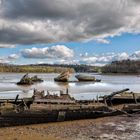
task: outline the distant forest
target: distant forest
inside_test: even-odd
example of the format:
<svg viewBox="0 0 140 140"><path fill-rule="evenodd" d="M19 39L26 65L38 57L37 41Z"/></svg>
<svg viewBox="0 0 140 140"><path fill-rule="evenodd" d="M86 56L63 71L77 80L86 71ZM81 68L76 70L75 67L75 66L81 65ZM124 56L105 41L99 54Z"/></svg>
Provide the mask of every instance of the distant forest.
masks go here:
<svg viewBox="0 0 140 140"><path fill-rule="evenodd" d="M29 65L14 65L4 64L0 64L0 72L10 72L25 73L60 73L64 71L68 70L73 73L74 72L97 72L101 69L99 67L84 65L61 65L55 64L57 65L53 64L45 64Z"/></svg>
<svg viewBox="0 0 140 140"><path fill-rule="evenodd" d="M83 72L81 73L88 72L96 72L109 73L107 74L111 73L136 74L140 74L140 60L136 61L132 60L125 60L121 61L114 61L109 64L105 65L106 66L101 67L86 65L69 65L51 64L47 64L25 65L14 65L4 64L0 64L0 72L9 72L26 73L60 73L64 71L68 70L73 73L74 72Z"/></svg>
<svg viewBox="0 0 140 140"><path fill-rule="evenodd" d="M135 61L133 60L124 60L122 61L114 61L110 64L106 65L107 66L102 67L102 73L118 73L133 74L140 74L140 60Z"/></svg>

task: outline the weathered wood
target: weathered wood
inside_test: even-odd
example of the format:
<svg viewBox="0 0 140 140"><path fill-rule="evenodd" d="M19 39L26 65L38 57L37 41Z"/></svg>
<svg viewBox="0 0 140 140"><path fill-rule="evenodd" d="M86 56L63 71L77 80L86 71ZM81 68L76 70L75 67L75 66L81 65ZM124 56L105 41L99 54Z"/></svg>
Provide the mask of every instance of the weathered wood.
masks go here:
<svg viewBox="0 0 140 140"><path fill-rule="evenodd" d="M29 78L28 73L24 75L18 83L17 81L17 85L31 85L35 83L36 82L42 82L44 81L36 76L38 75L32 76L34 77L30 77Z"/></svg>
<svg viewBox="0 0 140 140"><path fill-rule="evenodd" d="M134 100L137 105L137 100L134 92L133 94L132 92Z"/></svg>
<svg viewBox="0 0 140 140"><path fill-rule="evenodd" d="M32 109L25 110L22 112L12 112L10 113L6 112L1 114L0 117L0 126L4 126L6 125L10 126L17 125L22 125L36 123L41 123L63 121L74 120L85 119L103 117L120 115L124 114L131 117L132 116L131 113L140 113L140 104L125 105L122 109L117 109L108 107L102 104L100 104L100 105L96 103L94 104L83 105L77 104L79 105L65 105L67 106L61 105L54 105L54 108L48 105L40 104L42 105L33 104L31 108Z"/></svg>
<svg viewBox="0 0 140 140"><path fill-rule="evenodd" d="M54 78L54 81L59 82L68 82L68 80L70 76L70 72L69 71L65 71L61 73L61 74Z"/></svg>
<svg viewBox="0 0 140 140"><path fill-rule="evenodd" d="M64 111L59 111L57 121L64 121L65 119L66 112Z"/></svg>
<svg viewBox="0 0 140 140"><path fill-rule="evenodd" d="M14 104L16 104L16 103L18 99L19 95L17 93L17 96L16 96Z"/></svg>
<svg viewBox="0 0 140 140"><path fill-rule="evenodd" d="M122 113L128 115L126 116L132 117L133 115L126 112L126 111L118 109L115 109L118 111Z"/></svg>
<svg viewBox="0 0 140 140"><path fill-rule="evenodd" d="M111 93L111 94L104 97L104 99L108 100L109 99L110 99L114 96L121 93L129 90L128 88L115 92Z"/></svg>

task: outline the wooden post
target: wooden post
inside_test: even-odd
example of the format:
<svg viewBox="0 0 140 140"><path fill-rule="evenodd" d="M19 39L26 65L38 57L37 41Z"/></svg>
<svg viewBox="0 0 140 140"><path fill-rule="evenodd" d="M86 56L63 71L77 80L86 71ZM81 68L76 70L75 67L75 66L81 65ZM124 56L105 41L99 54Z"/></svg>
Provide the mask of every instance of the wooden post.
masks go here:
<svg viewBox="0 0 140 140"><path fill-rule="evenodd" d="M59 111L57 121L64 121L65 119L66 112L64 111Z"/></svg>
<svg viewBox="0 0 140 140"><path fill-rule="evenodd" d="M66 92L67 95L69 92L67 87Z"/></svg>
<svg viewBox="0 0 140 140"><path fill-rule="evenodd" d="M14 102L16 104L19 96L17 93L17 95Z"/></svg>
<svg viewBox="0 0 140 140"><path fill-rule="evenodd" d="M60 95L64 94L63 93L62 89L61 91L60 89Z"/></svg>
<svg viewBox="0 0 140 140"><path fill-rule="evenodd" d="M47 89L47 95L50 95L49 91Z"/></svg>
<svg viewBox="0 0 140 140"><path fill-rule="evenodd" d="M113 107L112 99L110 99L110 105Z"/></svg>
<svg viewBox="0 0 140 140"><path fill-rule="evenodd" d="M97 94L96 99L98 104L99 103L99 99Z"/></svg>
<svg viewBox="0 0 140 140"><path fill-rule="evenodd" d="M133 94L132 92L134 100L137 105L137 100L134 92Z"/></svg>
<svg viewBox="0 0 140 140"><path fill-rule="evenodd" d="M104 104L108 106L108 105L106 101L106 99L104 99Z"/></svg>

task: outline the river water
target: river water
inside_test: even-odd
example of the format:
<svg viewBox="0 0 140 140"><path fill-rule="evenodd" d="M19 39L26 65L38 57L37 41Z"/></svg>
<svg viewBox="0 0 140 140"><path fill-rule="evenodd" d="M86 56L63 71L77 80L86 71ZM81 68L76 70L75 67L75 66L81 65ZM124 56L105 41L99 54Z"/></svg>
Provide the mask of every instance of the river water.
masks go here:
<svg viewBox="0 0 140 140"><path fill-rule="evenodd" d="M69 92L74 98L83 100L88 99L94 99L98 96L105 95L109 94L115 91L120 90L125 88L129 88L131 92L132 91L135 92L140 93L140 76L134 75L103 75L91 73L97 78L95 79L101 79L101 82L84 82L66 83L62 83L54 82L54 77L55 77L59 74L50 73L52 74L43 74L45 73L37 74L30 74L30 76L37 75L44 80L44 82L35 84L30 86L19 86L15 84L21 79L21 77L25 74L21 73L1 73L0 76L0 98L15 98L18 93L22 99L22 97L31 97L33 93L33 89L35 88L39 90L45 90L45 91L49 90L52 94L57 93L57 90L62 90L65 92L68 87ZM71 80L76 80L73 74L70 79Z"/></svg>

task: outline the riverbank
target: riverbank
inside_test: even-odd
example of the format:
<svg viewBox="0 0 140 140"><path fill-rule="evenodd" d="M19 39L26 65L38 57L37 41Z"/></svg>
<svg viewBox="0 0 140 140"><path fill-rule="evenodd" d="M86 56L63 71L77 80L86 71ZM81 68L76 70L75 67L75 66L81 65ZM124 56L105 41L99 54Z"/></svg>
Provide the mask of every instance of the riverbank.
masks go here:
<svg viewBox="0 0 140 140"><path fill-rule="evenodd" d="M12 127L0 128L0 139L5 140L24 140L28 139L39 140L102 140L104 139L109 140L113 139L118 140L122 140L126 139L129 140L133 139L137 140L140 139L140 121L139 119L140 115L134 115L133 117L129 117L125 115L120 115L122 116L117 116L94 119L84 120L75 121L61 122L44 124L32 125L20 126L16 127Z"/></svg>

